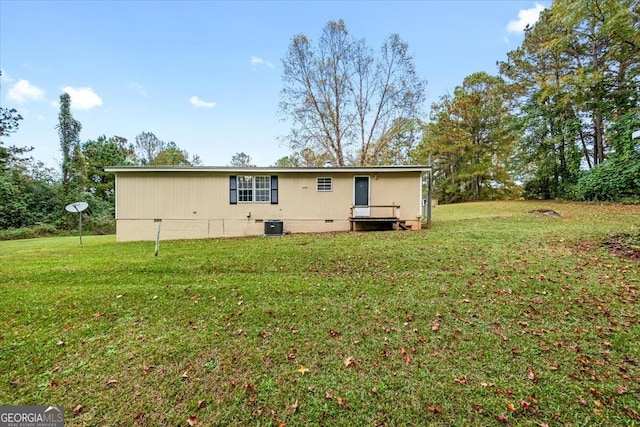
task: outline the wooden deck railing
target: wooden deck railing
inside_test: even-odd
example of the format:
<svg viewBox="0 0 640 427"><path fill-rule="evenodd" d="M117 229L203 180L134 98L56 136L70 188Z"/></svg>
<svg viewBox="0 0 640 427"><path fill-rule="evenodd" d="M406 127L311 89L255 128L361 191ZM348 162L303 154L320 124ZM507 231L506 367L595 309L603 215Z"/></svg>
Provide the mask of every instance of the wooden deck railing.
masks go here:
<svg viewBox="0 0 640 427"><path fill-rule="evenodd" d="M365 205L351 206L351 218L354 218L354 208L370 208L371 210L369 218L399 218L399 213L400 205L391 204L389 205ZM386 212L382 211L377 211L380 209L390 209L390 215L381 215Z"/></svg>

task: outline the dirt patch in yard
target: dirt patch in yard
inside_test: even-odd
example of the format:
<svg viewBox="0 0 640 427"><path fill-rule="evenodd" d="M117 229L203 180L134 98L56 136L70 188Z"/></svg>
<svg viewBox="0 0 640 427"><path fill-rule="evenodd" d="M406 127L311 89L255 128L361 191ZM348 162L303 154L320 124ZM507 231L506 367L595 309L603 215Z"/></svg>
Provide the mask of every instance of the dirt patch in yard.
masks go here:
<svg viewBox="0 0 640 427"><path fill-rule="evenodd" d="M637 234L619 234L611 235L601 243L605 247L609 250L609 252L617 256L633 260L640 263L640 233Z"/></svg>
<svg viewBox="0 0 640 427"><path fill-rule="evenodd" d="M560 214L553 210L549 209L534 209L536 210L531 210L526 213L528 213L532 214L543 215L556 218L560 218L561 216Z"/></svg>

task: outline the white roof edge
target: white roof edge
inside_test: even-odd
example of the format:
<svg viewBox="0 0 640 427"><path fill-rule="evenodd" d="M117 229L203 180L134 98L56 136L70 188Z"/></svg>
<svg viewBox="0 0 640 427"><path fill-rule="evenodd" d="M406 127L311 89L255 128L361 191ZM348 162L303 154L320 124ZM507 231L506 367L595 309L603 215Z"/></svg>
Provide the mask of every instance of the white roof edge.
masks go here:
<svg viewBox="0 0 640 427"><path fill-rule="evenodd" d="M103 168L107 172L112 172L116 173L123 172L217 172L240 173L329 173L366 173L389 172L421 172L430 170L428 166L416 166L384 166L362 167L327 167L305 168L289 168L267 167L219 167L197 166L177 166L157 167L135 166L111 166Z"/></svg>

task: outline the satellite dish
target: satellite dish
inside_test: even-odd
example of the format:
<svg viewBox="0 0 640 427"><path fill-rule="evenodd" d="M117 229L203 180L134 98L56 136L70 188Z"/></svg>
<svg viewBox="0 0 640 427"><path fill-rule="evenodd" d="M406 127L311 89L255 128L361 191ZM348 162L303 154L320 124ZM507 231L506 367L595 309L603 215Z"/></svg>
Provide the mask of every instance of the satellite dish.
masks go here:
<svg viewBox="0 0 640 427"><path fill-rule="evenodd" d="M86 202L74 202L65 206L65 210L72 213L78 213L83 211L88 207L88 203Z"/></svg>
<svg viewBox="0 0 640 427"><path fill-rule="evenodd" d="M79 232L80 244L82 244L82 215L80 215L81 212L85 210L88 206L88 202L75 202L65 206L65 210L72 213L78 213L79 215Z"/></svg>

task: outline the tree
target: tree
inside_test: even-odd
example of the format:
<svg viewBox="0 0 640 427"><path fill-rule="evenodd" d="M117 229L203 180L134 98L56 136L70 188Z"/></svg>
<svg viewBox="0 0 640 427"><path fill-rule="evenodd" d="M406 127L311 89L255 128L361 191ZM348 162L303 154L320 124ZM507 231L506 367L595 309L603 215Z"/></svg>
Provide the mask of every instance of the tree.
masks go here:
<svg viewBox="0 0 640 427"><path fill-rule="evenodd" d="M277 160L275 166L278 167L324 167L329 161L329 155L326 153L318 154L308 147L306 147L299 151L294 151L291 155L283 157Z"/></svg>
<svg viewBox="0 0 640 427"><path fill-rule="evenodd" d="M432 107L430 123L425 126L423 142L413 154L413 158L424 164L430 154L435 158L434 175L438 199L444 202L453 202L473 200L506 198L517 194L517 189L509 173L509 163L517 137L512 125L513 121L509 111L509 101L507 87L502 79L480 71L465 78L462 85L456 88L453 96L445 95Z"/></svg>
<svg viewBox="0 0 640 427"><path fill-rule="evenodd" d="M581 0L561 0L554 3L550 11L550 21L562 31L554 36L555 49L562 49L572 57L574 68L568 81L575 93L575 104L582 112L582 120L587 123L586 130L590 132L591 163L594 167L605 160L608 148L605 138L606 127L618 117L638 105L640 90L640 64L638 60L640 53L640 20L637 15L633 18L633 12L640 12L640 3L636 0L594 0L586 2Z"/></svg>
<svg viewBox="0 0 640 427"><path fill-rule="evenodd" d="M256 165L252 164L252 157L243 152L240 152L233 155L231 161L230 166L237 167L256 167L254 166Z"/></svg>
<svg viewBox="0 0 640 427"><path fill-rule="evenodd" d="M0 107L0 137L5 137L17 131L19 125L19 121L23 119L16 109L11 109Z"/></svg>
<svg viewBox="0 0 640 427"><path fill-rule="evenodd" d="M82 128L81 123L74 118L71 113L70 108L71 99L69 94L63 93L60 97L60 105L58 131L61 143L62 161L62 198L61 203L64 205L75 201L83 193L85 180L84 159L80 145L80 132Z"/></svg>
<svg viewBox="0 0 640 427"><path fill-rule="evenodd" d="M508 60L500 64L501 74L508 78L519 94L519 112L524 136L518 148L526 192L531 197L562 197L570 193L580 174L581 164L590 169L604 162L611 150L606 135L608 126L638 105L640 96L640 63L637 59L640 45L640 3L636 0L556 0L548 10L544 11L536 25L526 30L522 46L508 54Z"/></svg>
<svg viewBox="0 0 640 427"><path fill-rule="evenodd" d="M191 158L187 151L178 147L175 142L171 141L150 161L149 165L171 165L175 166L196 165L200 164L200 159L196 154Z"/></svg>
<svg viewBox="0 0 640 427"><path fill-rule="evenodd" d="M162 151L166 148L166 143L156 137L156 135L151 132L143 132L136 136L134 146L137 157L142 165L150 165L158 155Z"/></svg>
<svg viewBox="0 0 640 427"><path fill-rule="evenodd" d="M32 147L27 147L19 148L14 146L8 147L3 147L5 138L16 132L19 126L19 122L23 119L16 109L11 109L0 107L0 174L4 173L12 162L19 160L21 155L32 150ZM0 70L0 77L2 74Z"/></svg>
<svg viewBox="0 0 640 427"><path fill-rule="evenodd" d="M35 162L32 157L25 157L34 147L18 147L14 146L4 147L4 139L18 130L19 122L23 119L16 109L11 109L0 107L0 228L20 227L32 225L38 222L51 221L56 211L56 186L52 171L48 169L40 162Z"/></svg>
<svg viewBox="0 0 640 427"><path fill-rule="evenodd" d="M40 162L35 162L31 157L18 163L12 164L6 173L0 174L0 229L9 228L17 228L34 225L41 222L54 223L60 216L57 201L57 195L59 191L59 185L52 170L47 168Z"/></svg>
<svg viewBox="0 0 640 427"><path fill-rule="evenodd" d="M370 165L397 162L387 154L391 143L399 134L399 129L393 125L399 119L410 120L418 117L425 94L425 82L417 76L412 56L408 53L408 45L396 34L390 35L382 46L377 56L365 44L364 39L357 40L350 36L343 21L329 21L323 30L317 46L313 47L307 35L301 34L294 37L283 61L283 75L284 87L281 92L280 109L285 118L292 120L292 128L285 140L293 151L310 148L319 155L326 155L333 166L358 165Z"/></svg>
<svg viewBox="0 0 640 427"><path fill-rule="evenodd" d="M120 166L134 164L134 152L132 144L128 144L127 139L116 136L109 138L103 135L94 140L88 140L82 144L82 150L86 163L86 173L87 191L95 196L112 204L115 204L115 177L113 173L108 173L104 171L104 167L109 166Z"/></svg>
<svg viewBox="0 0 640 427"><path fill-rule="evenodd" d="M581 201L607 201L640 203L640 141L632 139L632 132L640 128L640 108L623 115L609 127L606 137L612 149L606 161L589 170L582 172L577 182L572 188L569 197Z"/></svg>

